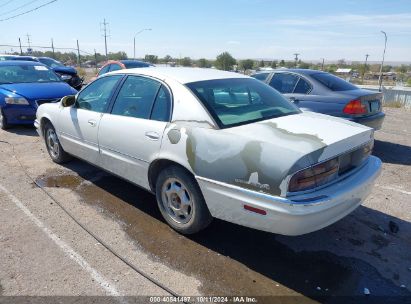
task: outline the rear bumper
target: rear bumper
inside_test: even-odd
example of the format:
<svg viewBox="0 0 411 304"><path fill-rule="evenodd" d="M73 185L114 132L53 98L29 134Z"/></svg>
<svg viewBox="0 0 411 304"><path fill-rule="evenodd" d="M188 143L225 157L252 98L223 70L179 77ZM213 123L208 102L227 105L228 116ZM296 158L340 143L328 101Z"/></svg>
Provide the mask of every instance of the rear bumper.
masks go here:
<svg viewBox="0 0 411 304"><path fill-rule="evenodd" d="M357 208L370 192L381 170L381 160L375 157L370 157L367 163L350 176L336 183L312 193L286 198L272 196L238 187L198 177L197 179L209 209L213 217L255 229L285 235L303 235L321 229L334 223L347 215ZM244 205L266 211L266 216L245 210Z"/></svg>
<svg viewBox="0 0 411 304"><path fill-rule="evenodd" d="M36 117L36 110L33 106L29 105L8 105L2 108L2 109L5 116L8 124L33 124Z"/></svg>
<svg viewBox="0 0 411 304"><path fill-rule="evenodd" d="M381 129L386 115L382 112L381 112L374 115L366 117L363 117L350 119L351 121L367 126L376 130L380 130Z"/></svg>

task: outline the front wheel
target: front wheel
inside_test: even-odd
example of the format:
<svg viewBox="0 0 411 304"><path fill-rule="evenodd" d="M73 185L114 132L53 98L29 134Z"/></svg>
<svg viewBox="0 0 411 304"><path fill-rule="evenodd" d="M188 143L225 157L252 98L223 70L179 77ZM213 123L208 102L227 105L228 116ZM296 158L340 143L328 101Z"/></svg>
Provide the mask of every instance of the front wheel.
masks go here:
<svg viewBox="0 0 411 304"><path fill-rule="evenodd" d="M7 122L7 118L4 115L2 110L0 108L0 129L5 130L9 128L9 126Z"/></svg>
<svg viewBox="0 0 411 304"><path fill-rule="evenodd" d="M163 217L172 228L181 233L187 235L196 233L206 228L212 222L212 217L207 207L199 186L193 177L184 169L176 166L172 166L163 170L158 177L156 184L156 196L158 205Z"/></svg>
<svg viewBox="0 0 411 304"><path fill-rule="evenodd" d="M50 156L53 161L58 164L62 164L67 162L71 160L72 157L66 152L64 150L61 145L57 136L57 134L52 124L51 123L47 123L44 128L44 135L47 149Z"/></svg>

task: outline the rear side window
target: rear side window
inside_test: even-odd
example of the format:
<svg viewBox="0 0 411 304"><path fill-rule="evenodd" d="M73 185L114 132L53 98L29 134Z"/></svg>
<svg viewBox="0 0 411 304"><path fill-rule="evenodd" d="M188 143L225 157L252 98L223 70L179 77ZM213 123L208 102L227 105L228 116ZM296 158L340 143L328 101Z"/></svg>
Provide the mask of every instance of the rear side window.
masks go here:
<svg viewBox="0 0 411 304"><path fill-rule="evenodd" d="M98 76L100 76L104 74L108 73L110 66L111 65L107 65L105 66L99 71Z"/></svg>
<svg viewBox="0 0 411 304"><path fill-rule="evenodd" d="M299 77L295 75L291 74L283 73L276 73L272 78L270 82L270 85L282 94L293 93L298 81L299 81Z"/></svg>
<svg viewBox="0 0 411 304"><path fill-rule="evenodd" d="M307 81L302 78L300 78L294 91L295 94L308 94L311 90L311 86Z"/></svg>
<svg viewBox="0 0 411 304"><path fill-rule="evenodd" d="M252 77L256 79L261 81L265 81L267 78L269 74L270 73L258 73L260 74L255 74L250 77Z"/></svg>
<svg viewBox="0 0 411 304"><path fill-rule="evenodd" d="M151 116L151 120L159 121L168 122L170 118L171 102L170 94L169 93L167 89L163 86L161 86L154 104Z"/></svg>
<svg viewBox="0 0 411 304"><path fill-rule="evenodd" d="M342 79L338 77L328 73L316 73L309 75L313 78L325 86L329 89L333 91L346 91L359 89L357 87Z"/></svg>
<svg viewBox="0 0 411 304"><path fill-rule="evenodd" d="M116 115L139 118L145 119L149 119L150 117L152 106L155 99L160 88L161 84L156 81L147 78L135 76L129 76L123 85L117 97L112 110L112 114Z"/></svg>

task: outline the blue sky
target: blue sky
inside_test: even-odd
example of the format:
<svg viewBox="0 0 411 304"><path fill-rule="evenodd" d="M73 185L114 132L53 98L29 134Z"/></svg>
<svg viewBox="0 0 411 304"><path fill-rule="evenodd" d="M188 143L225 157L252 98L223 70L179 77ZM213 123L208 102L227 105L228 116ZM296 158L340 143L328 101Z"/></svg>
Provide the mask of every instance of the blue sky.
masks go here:
<svg viewBox="0 0 411 304"><path fill-rule="evenodd" d="M152 32L144 32L137 36L137 55L154 54L161 56L170 55L175 57L212 58L224 51L228 51L238 59L250 58L279 59L292 60L294 53L300 53L303 60L337 60L343 58L347 60L364 60L366 53L370 54L370 61L379 61L382 55L384 38L379 30L385 30L389 37L387 61L411 61L411 0L356 0L336 1L326 0L313 1L235 0L120 0L114 1L80 0L59 0L54 3L37 11L11 20L0 22L0 44L17 44L19 36L26 42L25 34L30 33L33 45L50 45L50 39L54 38L55 46L64 47L76 47L76 39L80 39L80 48L91 53L95 49L100 52L104 52L104 42L100 30L100 23L105 17L110 24L111 37L108 41L109 51L125 50L131 57L133 52L133 35L142 28L152 28ZM37 0L24 9L9 13L8 12L34 0L0 0L0 19L6 18L12 15L45 3L50 0ZM0 47L0 52L9 51L9 48Z"/></svg>

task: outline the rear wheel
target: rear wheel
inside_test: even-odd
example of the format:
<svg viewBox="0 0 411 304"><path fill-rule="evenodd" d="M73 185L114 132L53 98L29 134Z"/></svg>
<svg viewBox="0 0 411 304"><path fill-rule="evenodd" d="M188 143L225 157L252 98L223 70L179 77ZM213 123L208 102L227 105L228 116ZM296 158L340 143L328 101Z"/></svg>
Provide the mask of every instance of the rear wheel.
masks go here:
<svg viewBox="0 0 411 304"><path fill-rule="evenodd" d="M7 122L7 118L4 115L3 111L0 108L0 129L5 130L9 128L10 127Z"/></svg>
<svg viewBox="0 0 411 304"><path fill-rule="evenodd" d="M49 154L51 158L55 163L62 164L67 162L71 160L72 158L69 154L65 152L60 143L58 139L57 134L52 124L51 123L47 123L44 128L44 135L47 149Z"/></svg>
<svg viewBox="0 0 411 304"><path fill-rule="evenodd" d="M158 177L156 184L156 197L159 208L164 218L171 227L182 234L194 234L206 228L212 222L212 217L207 207L199 186L193 177L185 170L177 166L172 166L163 170Z"/></svg>

